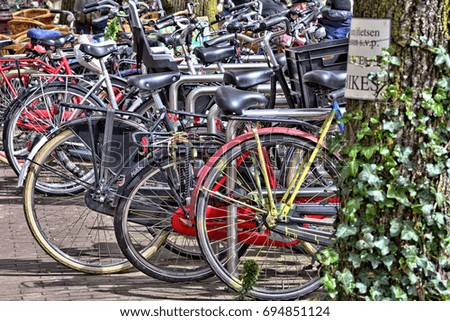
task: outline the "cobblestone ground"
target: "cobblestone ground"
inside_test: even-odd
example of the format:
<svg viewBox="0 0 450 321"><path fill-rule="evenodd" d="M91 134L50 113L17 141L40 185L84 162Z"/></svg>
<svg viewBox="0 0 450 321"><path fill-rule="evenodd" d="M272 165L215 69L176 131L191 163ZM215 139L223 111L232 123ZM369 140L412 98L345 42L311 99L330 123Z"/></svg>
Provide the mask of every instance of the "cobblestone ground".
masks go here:
<svg viewBox="0 0 450 321"><path fill-rule="evenodd" d="M35 241L28 228L23 214L21 192L16 186L17 179L9 168L0 162L0 301L41 300L131 300L135 301L144 300L234 300L237 296L229 290L216 278L190 284L172 284L153 279L137 271L110 275L88 275L71 270L57 263L43 251ZM315 292L309 299L319 298L319 294Z"/></svg>
<svg viewBox="0 0 450 321"><path fill-rule="evenodd" d="M16 185L16 178L11 170L0 162L0 301L11 300L165 300L233 300L236 295L225 290L225 286L216 278L190 284L171 284L153 279L137 271L111 275L88 275L71 270L57 263L43 251L35 241L28 228L23 213L21 195Z"/></svg>

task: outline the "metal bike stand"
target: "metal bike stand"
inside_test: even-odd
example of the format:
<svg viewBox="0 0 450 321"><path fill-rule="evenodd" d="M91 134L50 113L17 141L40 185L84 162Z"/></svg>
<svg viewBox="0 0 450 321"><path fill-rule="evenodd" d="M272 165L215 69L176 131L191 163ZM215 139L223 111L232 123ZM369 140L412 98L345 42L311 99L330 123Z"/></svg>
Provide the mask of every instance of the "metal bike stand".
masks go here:
<svg viewBox="0 0 450 321"><path fill-rule="evenodd" d="M208 74L204 75L182 75L179 80L174 83L170 85L169 92L169 109L176 111L178 110L178 91L181 85L188 83L200 83L219 82L223 82L224 74Z"/></svg>
<svg viewBox="0 0 450 321"><path fill-rule="evenodd" d="M217 135L217 128L215 120L216 120L221 110L215 103L210 109L207 116L207 125L208 133L215 135Z"/></svg>
<svg viewBox="0 0 450 321"><path fill-rule="evenodd" d="M215 94L216 90L223 86L200 86L200 87L193 89L188 95L186 99L185 108L186 112L194 113L196 112L195 107L196 100L202 96L207 96ZM255 90L256 92L271 94L271 85L269 84L256 85ZM282 97L277 97L275 103L276 107L287 107L286 98ZM283 93L281 88L278 84L276 89L278 93L282 94Z"/></svg>
<svg viewBox="0 0 450 321"><path fill-rule="evenodd" d="M237 274L238 259L239 259L237 252L238 235L237 226L237 207L234 203L227 206L227 269L230 274L235 275ZM237 176L235 162L234 160L226 169L227 177L226 183L227 191L233 191L235 188L235 181ZM236 134L236 126L239 122L230 121L227 126L226 133L226 138L228 142L235 138Z"/></svg>

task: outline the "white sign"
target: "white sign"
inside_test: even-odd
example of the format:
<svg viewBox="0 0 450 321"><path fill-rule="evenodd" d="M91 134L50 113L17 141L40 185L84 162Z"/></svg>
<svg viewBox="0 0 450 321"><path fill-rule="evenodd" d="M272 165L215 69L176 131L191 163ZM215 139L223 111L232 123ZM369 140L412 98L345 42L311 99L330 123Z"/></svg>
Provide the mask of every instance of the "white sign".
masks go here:
<svg viewBox="0 0 450 321"><path fill-rule="evenodd" d="M380 67L376 66L374 58L382 53L382 49L387 49L390 45L391 20L387 19L373 19L353 18L352 20L349 41L349 47L347 69L347 80L345 94L346 98L369 100L374 100L378 91L378 85L368 79L369 73L375 73L380 71Z"/></svg>

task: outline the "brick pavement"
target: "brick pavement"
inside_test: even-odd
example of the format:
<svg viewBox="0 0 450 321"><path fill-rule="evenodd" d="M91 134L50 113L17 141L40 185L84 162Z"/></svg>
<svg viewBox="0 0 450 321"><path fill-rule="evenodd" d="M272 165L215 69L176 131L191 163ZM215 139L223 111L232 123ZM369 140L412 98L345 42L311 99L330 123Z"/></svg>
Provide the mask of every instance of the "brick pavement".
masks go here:
<svg viewBox="0 0 450 321"><path fill-rule="evenodd" d="M131 300L135 301L148 300L233 300L236 294L228 292L223 284L216 278L190 284L172 284L150 278L138 271L111 275L88 275L71 270L57 263L43 251L35 241L28 228L23 213L21 195L16 185L16 178L11 170L5 165L0 162L0 292L0 301L15 300Z"/></svg>
<svg viewBox="0 0 450 321"><path fill-rule="evenodd" d="M130 300L134 301L147 300L234 300L236 296L235 292L230 291L216 277L200 282L189 284L171 284L148 277L138 271L108 275L89 275L77 272L60 265L45 253L34 240L27 226L23 212L21 195L20 191L16 186L17 179L9 168L4 164L0 162L0 290L0 301L11 301L32 300L36 301L77 300ZM308 299L318 298L319 293L313 293Z"/></svg>

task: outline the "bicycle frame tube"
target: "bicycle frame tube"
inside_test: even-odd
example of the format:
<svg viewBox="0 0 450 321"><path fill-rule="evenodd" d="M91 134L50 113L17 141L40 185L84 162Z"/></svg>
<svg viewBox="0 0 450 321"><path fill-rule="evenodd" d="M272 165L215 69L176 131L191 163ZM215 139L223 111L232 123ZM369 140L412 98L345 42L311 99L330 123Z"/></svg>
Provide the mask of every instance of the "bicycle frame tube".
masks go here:
<svg viewBox="0 0 450 321"><path fill-rule="evenodd" d="M22 69L33 70L37 70L45 73L54 74L59 71L54 67L39 59L35 58L6 58L2 57L0 60L0 74L2 78L6 85L15 98L18 94L16 90L12 85L8 76L7 73L16 70L19 76Z"/></svg>
<svg viewBox="0 0 450 321"><path fill-rule="evenodd" d="M303 166L300 166L297 172L299 175L295 174L296 179L299 176L299 178L297 182L293 188L292 193L290 188L287 189L285 196L282 200L280 210L280 219L283 221L287 221L287 216L291 208L295 198L302 185L313 162L319 151L323 146L324 141L333 120L335 116L335 110L333 109L328 116L321 128L321 133L315 147L310 156L307 163ZM289 199L285 202L289 193L290 195ZM301 172L301 176L299 173Z"/></svg>

